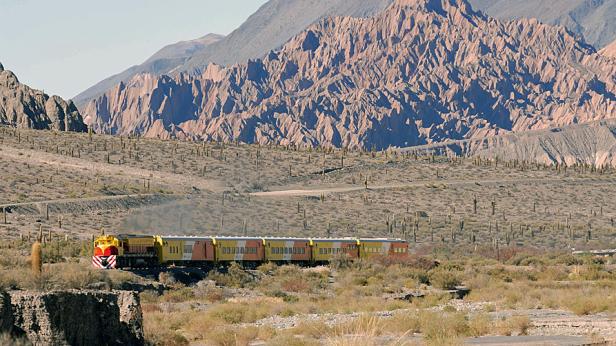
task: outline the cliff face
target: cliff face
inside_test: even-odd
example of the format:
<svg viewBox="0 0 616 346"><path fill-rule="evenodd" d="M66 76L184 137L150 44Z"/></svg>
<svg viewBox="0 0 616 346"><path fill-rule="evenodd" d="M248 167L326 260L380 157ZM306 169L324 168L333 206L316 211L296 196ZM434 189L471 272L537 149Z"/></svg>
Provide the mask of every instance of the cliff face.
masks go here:
<svg viewBox="0 0 616 346"><path fill-rule="evenodd" d="M44 292L14 291L9 293L11 311L7 310L3 317L13 325L9 331L26 338L35 345L144 345L142 322L142 315L139 296L136 292L120 291L107 292L95 291L64 291Z"/></svg>
<svg viewBox="0 0 616 346"><path fill-rule="evenodd" d="M20 83L16 76L11 71L5 70L0 63L0 124L6 124L24 128L43 129L51 129L63 131L86 131L87 129L79 112L75 106L71 101L65 101L57 96L49 96L40 91L32 89L25 85Z"/></svg>
<svg viewBox="0 0 616 346"><path fill-rule="evenodd" d="M84 113L95 130L120 134L139 134L151 137L200 138L265 143L324 145L375 148L412 146L452 139L476 138L512 131L539 129L612 117L616 114L616 64L572 36L565 29L542 24L535 20L498 21L473 11L466 0L399 0L378 15L370 18L337 17L323 20L293 38L279 50L271 52L262 60L253 60L227 68L211 65L199 76L180 74L175 77L142 74L118 86L89 103Z"/></svg>

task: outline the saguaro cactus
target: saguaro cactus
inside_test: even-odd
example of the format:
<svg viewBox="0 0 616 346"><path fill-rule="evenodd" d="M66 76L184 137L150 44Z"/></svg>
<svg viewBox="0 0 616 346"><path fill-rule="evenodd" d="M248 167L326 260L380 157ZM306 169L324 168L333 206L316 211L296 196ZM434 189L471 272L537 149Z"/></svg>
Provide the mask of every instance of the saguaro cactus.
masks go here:
<svg viewBox="0 0 616 346"><path fill-rule="evenodd" d="M42 250L41 245L39 242L35 242L32 246L31 255L31 262L32 270L35 275L40 275L40 274L42 270Z"/></svg>

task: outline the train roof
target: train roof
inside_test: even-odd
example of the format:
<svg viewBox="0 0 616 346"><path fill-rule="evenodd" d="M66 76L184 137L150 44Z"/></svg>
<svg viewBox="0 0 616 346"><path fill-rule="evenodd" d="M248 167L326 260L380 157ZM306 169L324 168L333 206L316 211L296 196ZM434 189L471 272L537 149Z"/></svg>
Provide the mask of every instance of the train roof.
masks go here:
<svg viewBox="0 0 616 346"><path fill-rule="evenodd" d="M312 238L310 239L314 242L356 242L360 239L356 238L353 238L350 237L346 238Z"/></svg>
<svg viewBox="0 0 616 346"><path fill-rule="evenodd" d="M250 237L220 236L212 235L214 236L197 236L175 235L166 235L164 236L157 236L163 239L182 240L208 240L212 239L223 240L249 240L282 241L301 241L324 242L388 242L392 243L397 242L407 242L406 240L398 238L356 238L352 237L330 238L293 237L258 237L254 236ZM121 239L134 238L153 238L158 235L120 234L116 236Z"/></svg>
<svg viewBox="0 0 616 346"><path fill-rule="evenodd" d="M213 238L210 236L161 236L159 237L163 239L178 240L210 240Z"/></svg>
<svg viewBox="0 0 616 346"><path fill-rule="evenodd" d="M360 238L359 241L362 242L389 242L393 243L396 242L401 242L406 243L407 241L402 239L382 238Z"/></svg>

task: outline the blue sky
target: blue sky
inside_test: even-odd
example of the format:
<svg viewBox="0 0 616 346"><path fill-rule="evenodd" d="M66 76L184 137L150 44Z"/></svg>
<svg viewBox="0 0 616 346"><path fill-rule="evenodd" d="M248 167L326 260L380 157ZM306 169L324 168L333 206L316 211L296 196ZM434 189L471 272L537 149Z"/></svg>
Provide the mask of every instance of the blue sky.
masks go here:
<svg viewBox="0 0 616 346"><path fill-rule="evenodd" d="M228 34L259 8L267 0L23 0L0 0L0 61L6 69L12 70L22 82L48 93L70 98L103 79L146 60L150 55L167 44L200 37L208 33Z"/></svg>

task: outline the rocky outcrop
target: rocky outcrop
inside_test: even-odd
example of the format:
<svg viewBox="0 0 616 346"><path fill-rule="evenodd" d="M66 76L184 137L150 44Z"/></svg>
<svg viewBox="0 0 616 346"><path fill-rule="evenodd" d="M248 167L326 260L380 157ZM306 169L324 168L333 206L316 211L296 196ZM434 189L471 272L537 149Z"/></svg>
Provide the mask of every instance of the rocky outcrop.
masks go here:
<svg viewBox="0 0 616 346"><path fill-rule="evenodd" d="M11 71L5 70L0 64L0 124L18 126L16 127L39 129L50 129L64 131L77 131L82 132L87 130L81 115L75 106L71 101L66 101L57 96L49 96L41 91L35 90L19 82L18 78Z"/></svg>
<svg viewBox="0 0 616 346"><path fill-rule="evenodd" d="M231 140L261 143L299 144L373 148L402 147L432 143L452 139L478 138L505 133L547 128L613 117L616 113L616 64L576 38L563 28L542 24L535 20L498 21L477 12L464 0L399 0L378 16L371 18L337 17L323 20L291 40L279 50L271 52L265 58L227 68L211 65L199 76L180 74L175 77L140 75L89 103L85 111L88 120L97 131L119 134L137 134L150 137Z"/></svg>
<svg viewBox="0 0 616 346"><path fill-rule="evenodd" d="M97 291L68 291L46 292L12 291L10 295L13 318L13 333L26 338L35 345L138 345L143 344L142 316L138 294L134 292L120 291L107 292Z"/></svg>
<svg viewBox="0 0 616 346"><path fill-rule="evenodd" d="M609 120L569 126L546 130L532 131L523 133L489 137L481 139L456 141L432 145L421 146L405 149L403 151L444 154L442 155L472 156L501 161L512 161L553 165L557 164L570 166L583 164L598 167L616 167L616 120Z"/></svg>
<svg viewBox="0 0 616 346"><path fill-rule="evenodd" d="M0 335L11 332L13 327L14 322L11 304L10 297L7 293L0 290Z"/></svg>

